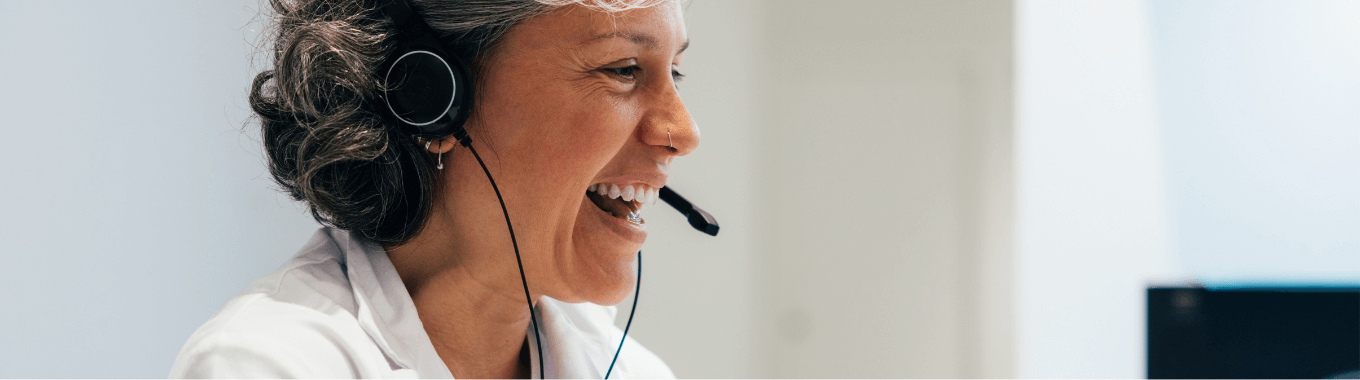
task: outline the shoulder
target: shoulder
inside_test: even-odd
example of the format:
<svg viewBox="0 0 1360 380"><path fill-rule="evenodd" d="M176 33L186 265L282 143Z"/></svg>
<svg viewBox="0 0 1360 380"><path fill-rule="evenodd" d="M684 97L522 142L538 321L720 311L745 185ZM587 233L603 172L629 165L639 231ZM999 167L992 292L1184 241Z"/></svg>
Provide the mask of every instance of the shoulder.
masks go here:
<svg viewBox="0 0 1360 380"><path fill-rule="evenodd" d="M345 326L343 322L314 310L271 300L261 294L250 294L234 298L224 311L197 330L180 352L171 371L172 378L233 378L360 377L353 359L363 351L362 346L349 344L362 338L362 332Z"/></svg>
<svg viewBox="0 0 1360 380"><path fill-rule="evenodd" d="M364 377L369 368L381 363L381 369L389 369L382 353L370 340L356 320L356 306L341 256L328 251L322 230L303 251L278 270L259 280L231 300L215 315L192 335L176 359L170 375L176 378L218 378Z"/></svg>

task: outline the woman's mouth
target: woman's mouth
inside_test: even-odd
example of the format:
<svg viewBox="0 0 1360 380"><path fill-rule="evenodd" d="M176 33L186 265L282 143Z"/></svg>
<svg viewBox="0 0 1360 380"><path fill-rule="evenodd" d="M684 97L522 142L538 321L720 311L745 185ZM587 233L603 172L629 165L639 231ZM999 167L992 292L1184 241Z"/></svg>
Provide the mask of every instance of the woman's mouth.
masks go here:
<svg viewBox="0 0 1360 380"><path fill-rule="evenodd" d="M642 184L625 185L621 186L617 184L599 183L590 186L587 191L587 196L597 207L616 218L623 219L635 224L643 224L646 222L641 218L640 211L643 206L655 203L658 197L658 190Z"/></svg>

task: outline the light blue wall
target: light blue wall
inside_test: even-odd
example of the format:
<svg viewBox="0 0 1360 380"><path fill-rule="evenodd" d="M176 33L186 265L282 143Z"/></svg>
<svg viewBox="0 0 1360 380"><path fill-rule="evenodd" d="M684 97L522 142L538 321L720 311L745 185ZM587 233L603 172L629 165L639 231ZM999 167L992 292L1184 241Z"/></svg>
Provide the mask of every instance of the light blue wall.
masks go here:
<svg viewBox="0 0 1360 380"><path fill-rule="evenodd" d="M1017 3L1016 191L1017 203L1016 272L1017 378L1144 378L1145 307L1146 284L1152 279L1177 276L1178 265L1170 247L1169 214L1161 151L1163 138L1158 127L1146 4L1142 1L1028 0Z"/></svg>
<svg viewBox="0 0 1360 380"><path fill-rule="evenodd" d="M1240 0L1192 1L1152 0L1150 4L1154 32L1153 53L1175 234L1175 249L1187 272L1209 283L1267 281L1303 282L1360 281L1360 20L1360 1L1318 1Z"/></svg>
<svg viewBox="0 0 1360 380"><path fill-rule="evenodd" d="M1017 140L1016 376L1028 378L1135 378L1145 376L1146 286L1197 280L1211 286L1271 283L1360 284L1360 21L1360 1L1020 0L1017 4Z"/></svg>
<svg viewBox="0 0 1360 380"><path fill-rule="evenodd" d="M244 95L251 76L248 57L254 33L245 27L255 15L254 1L0 1L0 181L0 373L0 377L97 377L152 378L166 376L172 360L187 337L231 296L290 257L316 227L307 214L273 190L253 132L241 131L248 114Z"/></svg>

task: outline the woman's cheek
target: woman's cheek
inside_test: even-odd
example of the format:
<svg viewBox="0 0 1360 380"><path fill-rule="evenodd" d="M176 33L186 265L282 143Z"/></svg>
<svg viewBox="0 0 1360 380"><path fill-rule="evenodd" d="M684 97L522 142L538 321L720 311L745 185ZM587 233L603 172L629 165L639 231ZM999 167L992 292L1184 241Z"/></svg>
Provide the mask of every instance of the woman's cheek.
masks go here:
<svg viewBox="0 0 1360 380"><path fill-rule="evenodd" d="M600 155L611 157L620 150L634 131L635 124L629 124L619 116L617 110L612 107L593 110L586 115L589 115L578 122L575 135L578 136L576 146L587 149Z"/></svg>

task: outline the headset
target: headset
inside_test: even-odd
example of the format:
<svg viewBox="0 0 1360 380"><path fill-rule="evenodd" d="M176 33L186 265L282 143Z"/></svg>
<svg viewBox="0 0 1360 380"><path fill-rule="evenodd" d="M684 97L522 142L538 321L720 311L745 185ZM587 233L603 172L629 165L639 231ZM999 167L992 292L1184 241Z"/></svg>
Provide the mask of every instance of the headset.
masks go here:
<svg viewBox="0 0 1360 380"><path fill-rule="evenodd" d="M499 189L486 166L471 144L471 139L463 125L472 111L475 86L464 62L458 56L448 53L434 31L405 0L389 0L380 9L383 15L391 19L397 29L398 47L380 67L382 98L392 122L403 132L417 138L433 139L452 136L473 154L493 187L503 212L512 243L531 318L539 360L540 379L545 378L545 367L539 328L512 224ZM659 190L659 198L683 213L693 228L715 237L720 229L715 218L682 197L666 185ZM637 280L632 307L618 348L605 375L609 377L621 351L637 307L637 297L640 290L641 255L639 250Z"/></svg>

